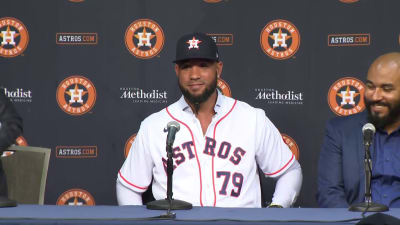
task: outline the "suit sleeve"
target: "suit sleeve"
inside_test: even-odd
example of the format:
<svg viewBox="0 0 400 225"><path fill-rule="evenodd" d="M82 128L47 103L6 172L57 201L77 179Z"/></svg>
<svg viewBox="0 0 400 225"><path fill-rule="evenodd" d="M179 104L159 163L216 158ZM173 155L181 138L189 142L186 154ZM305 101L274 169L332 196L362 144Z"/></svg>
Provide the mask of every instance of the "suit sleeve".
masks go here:
<svg viewBox="0 0 400 225"><path fill-rule="evenodd" d="M18 114L12 103L4 94L4 89L0 89L0 151L4 150L14 143L18 136L22 134L23 125L22 124L22 118Z"/></svg>
<svg viewBox="0 0 400 225"><path fill-rule="evenodd" d="M342 137L339 131L336 127L333 119L327 123L325 136L320 154L319 162L318 167L318 188L317 197L318 203L320 207L339 208L347 208L349 204L347 203L346 196L344 188L342 160Z"/></svg>

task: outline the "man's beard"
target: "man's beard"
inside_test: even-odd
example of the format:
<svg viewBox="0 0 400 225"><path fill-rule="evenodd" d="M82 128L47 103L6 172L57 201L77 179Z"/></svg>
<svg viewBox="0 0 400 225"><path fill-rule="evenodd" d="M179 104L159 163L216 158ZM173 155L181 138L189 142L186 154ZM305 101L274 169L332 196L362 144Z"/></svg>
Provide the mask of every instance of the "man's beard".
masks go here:
<svg viewBox="0 0 400 225"><path fill-rule="evenodd" d="M394 102L393 106L388 103L377 101L373 101L367 100L364 96L364 99L368 114L367 120L373 124L378 129L382 130L387 126L394 123L395 122L399 119L400 113L400 101ZM380 105L388 107L389 111L387 115L380 117L375 113L374 114L371 110L371 106L375 104Z"/></svg>
<svg viewBox="0 0 400 225"><path fill-rule="evenodd" d="M216 90L217 86L217 76L215 76L215 78L211 83L210 85L205 88L204 92L197 96L193 95L179 83L179 79L178 82L178 84L180 89L182 93L186 99L188 101L192 104L193 104L197 112L199 108L201 103L205 102Z"/></svg>

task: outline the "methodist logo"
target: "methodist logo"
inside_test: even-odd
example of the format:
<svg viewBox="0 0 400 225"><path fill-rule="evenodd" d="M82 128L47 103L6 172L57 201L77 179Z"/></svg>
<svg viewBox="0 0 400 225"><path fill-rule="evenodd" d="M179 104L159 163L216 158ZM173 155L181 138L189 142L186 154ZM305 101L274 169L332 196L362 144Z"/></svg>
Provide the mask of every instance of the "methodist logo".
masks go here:
<svg viewBox="0 0 400 225"><path fill-rule="evenodd" d="M340 116L346 116L358 113L364 110L365 108L364 98L363 98L365 90L365 84L361 81L355 78L351 77L346 77L338 80L334 83L331 86L328 93L328 103L332 111L336 114Z"/></svg>
<svg viewBox="0 0 400 225"><path fill-rule="evenodd" d="M70 189L61 194L57 200L56 205L60 205L79 206L86 206L84 205L90 206L94 206L95 202L93 197L88 191L81 189Z"/></svg>
<svg viewBox="0 0 400 225"><path fill-rule="evenodd" d="M125 44L130 53L135 56L142 59L148 59L153 57L159 54L163 48L165 37L162 29L155 21L148 19L140 19L131 23L128 27L125 34Z"/></svg>
<svg viewBox="0 0 400 225"><path fill-rule="evenodd" d="M231 90L228 84L223 80L219 78L218 77L217 85L218 91L219 89L224 96L232 97Z"/></svg>
<svg viewBox="0 0 400 225"><path fill-rule="evenodd" d="M299 160L299 148L297 144L296 143L293 138L292 138L286 134L282 133L281 135L285 143L289 148L295 156L296 159Z"/></svg>
<svg viewBox="0 0 400 225"><path fill-rule="evenodd" d="M18 88L4 88L5 95L13 102L24 102L22 103L32 102L32 91L28 89Z"/></svg>
<svg viewBox="0 0 400 225"><path fill-rule="evenodd" d="M291 22L284 20L279 19L270 22L265 26L261 32L260 37L260 41L261 47L265 54L269 56L274 59L281 60L287 59L293 56L297 51L300 45L300 34L298 29Z"/></svg>
<svg viewBox="0 0 400 225"><path fill-rule="evenodd" d="M96 99L96 90L92 82L88 78L81 76L75 75L67 78L62 81L59 85L57 89L56 97L59 107L65 112L71 115L82 115L90 111L93 107L95 103Z"/></svg>
<svg viewBox="0 0 400 225"><path fill-rule="evenodd" d="M25 26L22 22L15 18L9 17L0 18L0 56L5 57L14 57L19 55L23 53L27 46L29 41L29 35L27 30Z"/></svg>
<svg viewBox="0 0 400 225"><path fill-rule="evenodd" d="M298 105L302 105L304 100L304 94L301 92L299 92L291 90L284 90L284 91L271 88L255 88L256 95L255 99L264 101L269 104L279 104Z"/></svg>
<svg viewBox="0 0 400 225"><path fill-rule="evenodd" d="M137 135L137 133L135 133L126 141L125 145L124 150L125 159L127 157L130 151L132 145Z"/></svg>
<svg viewBox="0 0 400 225"><path fill-rule="evenodd" d="M125 99L132 100L132 103L154 103L152 104L159 103L167 103L167 92L162 90L155 89L149 90L146 91L140 88L134 87L121 87L120 90L121 92L120 99Z"/></svg>

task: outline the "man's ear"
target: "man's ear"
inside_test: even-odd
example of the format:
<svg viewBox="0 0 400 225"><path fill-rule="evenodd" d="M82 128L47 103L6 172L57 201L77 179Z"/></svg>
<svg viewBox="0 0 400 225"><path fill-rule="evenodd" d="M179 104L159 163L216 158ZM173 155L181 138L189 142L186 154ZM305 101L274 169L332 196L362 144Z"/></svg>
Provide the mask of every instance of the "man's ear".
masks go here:
<svg viewBox="0 0 400 225"><path fill-rule="evenodd" d="M218 61L216 64L217 77L220 78L220 77L222 73L223 65L222 61Z"/></svg>
<svg viewBox="0 0 400 225"><path fill-rule="evenodd" d="M175 64L175 72L177 77L178 77L179 67L179 65L177 64Z"/></svg>

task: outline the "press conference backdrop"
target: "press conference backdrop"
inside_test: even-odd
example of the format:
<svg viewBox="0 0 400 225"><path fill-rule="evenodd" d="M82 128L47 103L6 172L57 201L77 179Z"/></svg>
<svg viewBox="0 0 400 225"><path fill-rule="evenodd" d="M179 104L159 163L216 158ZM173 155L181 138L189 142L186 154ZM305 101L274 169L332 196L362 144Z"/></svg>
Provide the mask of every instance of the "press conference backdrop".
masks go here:
<svg viewBox="0 0 400 225"><path fill-rule="evenodd" d="M386 52L399 50L400 1L396 0L215 0L20 0L7 1L2 0L0 10L0 83L8 97L12 100L24 120L24 134L17 139L17 144L48 147L52 150L45 196L45 204L91 205L116 204L115 189L116 175L124 160L142 120L149 115L176 101L180 96L172 61L174 57L176 40L183 34L199 30L208 34L217 42L224 65L223 73L218 85L221 92L265 110L267 115L279 129L284 139L301 163L304 177L302 190L296 206L315 207L317 163L326 120L338 116L347 116L364 110L363 94L365 76L369 65L377 56ZM270 196L272 189L268 180L266 190Z"/></svg>

